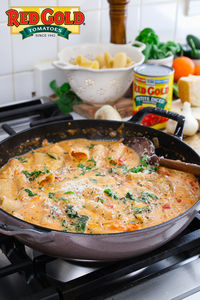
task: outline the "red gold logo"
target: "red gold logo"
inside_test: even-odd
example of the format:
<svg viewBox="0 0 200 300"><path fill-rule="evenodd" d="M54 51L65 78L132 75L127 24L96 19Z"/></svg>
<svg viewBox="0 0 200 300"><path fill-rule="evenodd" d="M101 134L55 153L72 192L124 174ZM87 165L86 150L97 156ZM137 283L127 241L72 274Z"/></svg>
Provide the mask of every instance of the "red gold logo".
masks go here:
<svg viewBox="0 0 200 300"><path fill-rule="evenodd" d="M6 12L8 19L8 24L11 28L11 34L21 34L23 39L34 35L37 36L41 36L57 35L68 39L70 34L80 34L80 25L84 23L85 19L84 14L80 11L80 7L48 7L50 8L42 7L13 7ZM46 33L46 35L43 34Z"/></svg>

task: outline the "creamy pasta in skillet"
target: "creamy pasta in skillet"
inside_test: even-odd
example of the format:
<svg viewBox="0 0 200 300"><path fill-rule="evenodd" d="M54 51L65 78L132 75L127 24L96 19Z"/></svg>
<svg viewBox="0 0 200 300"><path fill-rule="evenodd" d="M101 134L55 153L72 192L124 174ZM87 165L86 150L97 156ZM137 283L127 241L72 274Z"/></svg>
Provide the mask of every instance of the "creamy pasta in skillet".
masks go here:
<svg viewBox="0 0 200 300"><path fill-rule="evenodd" d="M107 141L94 141L83 139L75 139L51 144L44 140L43 146L24 155L10 159L6 165L0 169L0 205L2 209L19 218L34 224L53 229L72 232L99 234L132 231L162 223L179 215L187 210L198 201L200 193L198 180L193 175L165 168L148 165L146 156L140 157L136 152L119 141L115 142Z"/></svg>

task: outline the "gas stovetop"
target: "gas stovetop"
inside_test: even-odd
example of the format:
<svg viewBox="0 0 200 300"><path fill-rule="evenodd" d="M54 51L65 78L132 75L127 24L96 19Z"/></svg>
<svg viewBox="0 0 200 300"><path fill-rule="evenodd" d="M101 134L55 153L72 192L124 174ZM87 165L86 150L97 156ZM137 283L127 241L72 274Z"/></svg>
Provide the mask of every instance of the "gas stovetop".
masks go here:
<svg viewBox="0 0 200 300"><path fill-rule="evenodd" d="M124 299L155 300L174 300L185 299L189 300L200 299L200 261L199 257L200 249L200 215L197 215L188 228L179 236L164 246L150 253L139 257L117 262L105 262L73 261L53 258L37 252L25 246L13 238L0 235L0 300L16 300L21 299L25 300L84 299L112 299L119 300ZM0 108L0 140L25 129L51 121L72 119L72 115L62 115L55 104L51 103L47 100L36 99L31 101L23 102L6 106ZM73 117L79 117L73 113Z"/></svg>

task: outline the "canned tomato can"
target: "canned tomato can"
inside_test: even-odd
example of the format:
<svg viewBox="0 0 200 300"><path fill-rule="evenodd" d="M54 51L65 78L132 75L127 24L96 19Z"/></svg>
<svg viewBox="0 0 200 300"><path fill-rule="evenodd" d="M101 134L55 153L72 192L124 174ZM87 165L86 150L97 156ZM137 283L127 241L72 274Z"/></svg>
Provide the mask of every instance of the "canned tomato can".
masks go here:
<svg viewBox="0 0 200 300"><path fill-rule="evenodd" d="M139 110L145 107L150 106L156 107L167 110L171 110L172 97L173 91L173 82L174 72L173 68L167 66L154 64L141 64L143 65L136 66L134 70L133 91L133 114ZM143 125L150 126L154 128L159 129L165 128L167 119L163 117L157 116L152 114L148 114L143 120L142 123Z"/></svg>

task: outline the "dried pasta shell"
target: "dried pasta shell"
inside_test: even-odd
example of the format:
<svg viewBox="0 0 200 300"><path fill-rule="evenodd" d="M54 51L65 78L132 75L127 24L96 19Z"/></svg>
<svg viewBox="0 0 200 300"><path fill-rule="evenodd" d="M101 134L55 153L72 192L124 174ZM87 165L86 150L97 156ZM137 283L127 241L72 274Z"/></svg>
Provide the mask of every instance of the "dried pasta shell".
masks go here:
<svg viewBox="0 0 200 300"><path fill-rule="evenodd" d="M105 52L104 55L105 64L107 68L112 68L113 66L113 59L109 52Z"/></svg>
<svg viewBox="0 0 200 300"><path fill-rule="evenodd" d="M127 56L126 54L122 52L123 53L117 53L114 57L113 68L121 68L126 67L127 61Z"/></svg>
<svg viewBox="0 0 200 300"><path fill-rule="evenodd" d="M81 66L83 66L83 65L91 63L91 61L85 57L83 56L78 56L76 59L76 63Z"/></svg>
<svg viewBox="0 0 200 300"><path fill-rule="evenodd" d="M105 67L104 55L102 54L100 55L99 55L94 59L97 60L99 63L99 68L103 68L104 65Z"/></svg>
<svg viewBox="0 0 200 300"><path fill-rule="evenodd" d="M99 62L96 60L94 60L91 65L90 67L93 69L99 69Z"/></svg>

